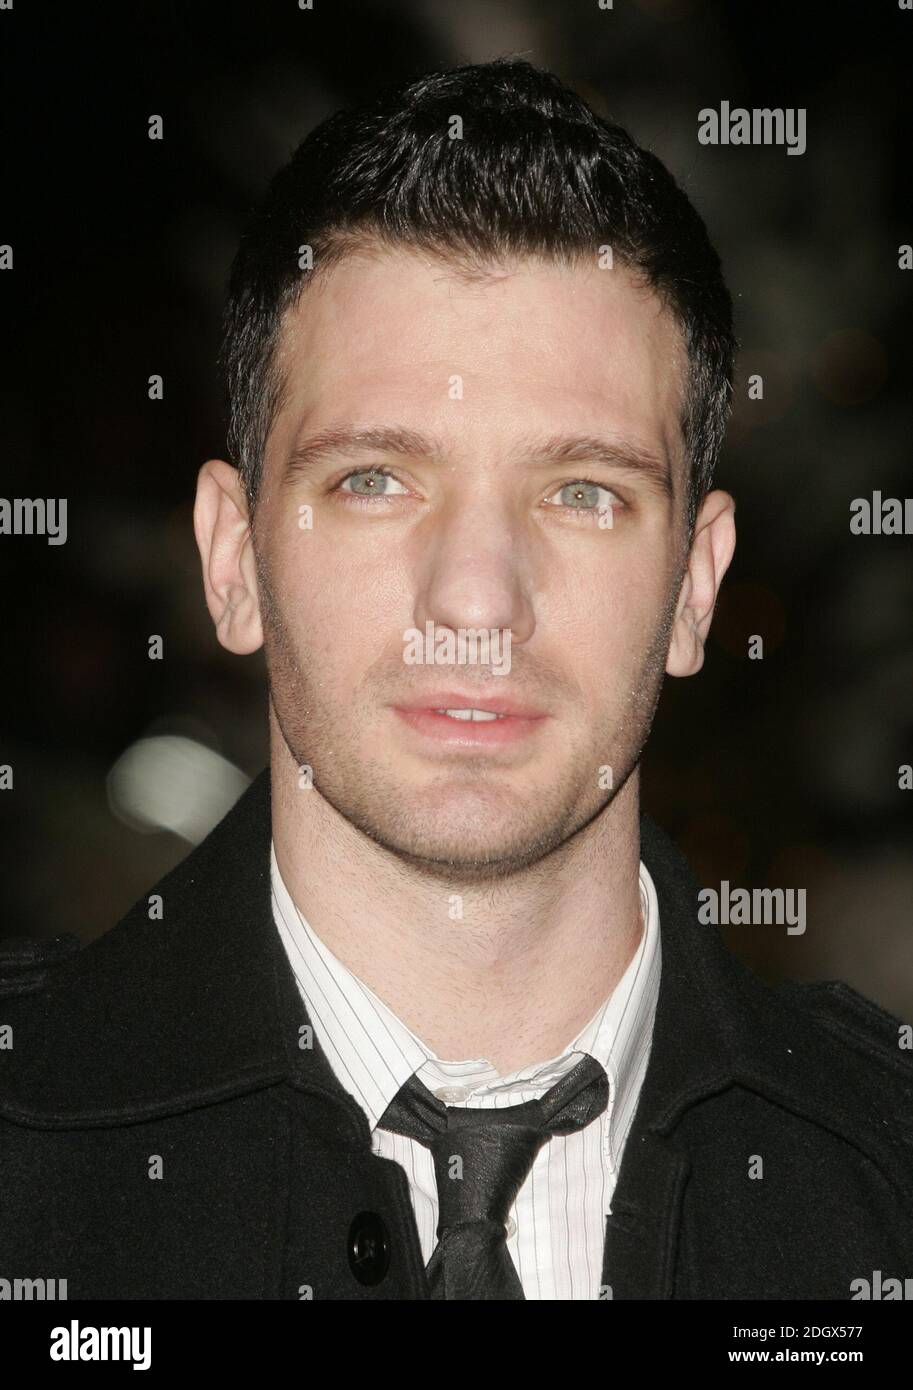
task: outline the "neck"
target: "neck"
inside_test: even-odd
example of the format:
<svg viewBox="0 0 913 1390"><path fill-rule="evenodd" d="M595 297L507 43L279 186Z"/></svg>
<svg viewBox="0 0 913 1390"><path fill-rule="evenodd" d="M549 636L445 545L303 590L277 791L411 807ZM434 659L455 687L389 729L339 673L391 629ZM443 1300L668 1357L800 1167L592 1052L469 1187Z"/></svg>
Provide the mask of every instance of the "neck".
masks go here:
<svg viewBox="0 0 913 1390"><path fill-rule="evenodd" d="M278 867L294 902L323 943L443 1061L487 1059L501 1075L561 1054L614 989L635 953L642 934L639 887L639 788L636 768L605 810L557 851L524 872L478 886L430 880L351 825L313 788L304 794L297 787L297 771L284 743L272 749L272 828Z"/></svg>

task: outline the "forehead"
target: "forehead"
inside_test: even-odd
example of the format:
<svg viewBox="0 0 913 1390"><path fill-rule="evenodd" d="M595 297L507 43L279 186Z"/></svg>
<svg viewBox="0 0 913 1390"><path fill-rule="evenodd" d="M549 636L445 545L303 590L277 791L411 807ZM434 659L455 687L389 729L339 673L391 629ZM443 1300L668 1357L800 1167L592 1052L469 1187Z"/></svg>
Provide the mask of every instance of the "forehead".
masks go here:
<svg viewBox="0 0 913 1390"><path fill-rule="evenodd" d="M665 453L674 472L682 457L681 416L687 353L673 314L623 266L601 270L596 263L567 265L526 259L494 267L483 276L469 278L437 258L410 249L371 249L350 254L309 284L283 322L276 362L286 384L284 403L271 433L267 456L289 449L304 430L395 425L431 431L482 461L509 446L511 437L537 430L607 432L642 449Z"/></svg>

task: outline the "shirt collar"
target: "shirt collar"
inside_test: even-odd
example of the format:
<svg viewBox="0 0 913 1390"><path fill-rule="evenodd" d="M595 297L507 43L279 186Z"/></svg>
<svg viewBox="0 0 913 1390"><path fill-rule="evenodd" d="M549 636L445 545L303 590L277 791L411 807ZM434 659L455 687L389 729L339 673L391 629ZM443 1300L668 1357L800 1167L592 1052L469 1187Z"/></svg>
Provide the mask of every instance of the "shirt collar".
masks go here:
<svg viewBox="0 0 913 1390"><path fill-rule="evenodd" d="M659 987L661 957L658 900L653 880L643 861L639 866L639 886L644 929L634 954L617 986L571 1043L558 1056L500 1076L486 1059L442 1060L359 978L328 948L296 906L283 879L271 843L270 868L274 917L318 1040L344 1084L364 1108L372 1130L400 1088L415 1072L432 1091L445 1087L469 1088L473 1102L495 1093L505 1098L503 1104L517 1104L542 1094L587 1053L605 1068L609 1081L609 1144L615 1162L621 1122L636 1097L650 1045Z"/></svg>

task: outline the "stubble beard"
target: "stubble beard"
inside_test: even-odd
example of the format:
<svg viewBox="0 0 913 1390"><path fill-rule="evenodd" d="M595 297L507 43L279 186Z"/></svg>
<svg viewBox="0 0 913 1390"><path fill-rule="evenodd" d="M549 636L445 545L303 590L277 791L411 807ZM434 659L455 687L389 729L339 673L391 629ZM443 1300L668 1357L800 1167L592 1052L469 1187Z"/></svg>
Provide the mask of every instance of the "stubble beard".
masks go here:
<svg viewBox="0 0 913 1390"><path fill-rule="evenodd" d="M625 786L639 762L651 728L662 687L677 590L674 586L619 716L598 741L599 755L588 762L578 757L567 771L567 784L543 817L542 800L518 813L515 795L503 798L503 816L498 825L511 825L510 839L492 834L497 843L485 846L479 836L479 801L474 786L481 778L487 808L500 800L485 772L484 759L466 776L467 802L465 813L455 818L452 812L452 777L444 778L447 789L446 833L435 830L426 789L409 804L408 793L390 785L390 778L362 759L352 757L345 735L344 716L325 710L320 701L320 683L309 676L276 599L265 563L260 555L257 564L270 702L274 718L296 769L309 768L314 782L307 794L320 796L355 829L424 876L451 884L486 884L526 871L563 848L606 811ZM610 787L600 786L601 768L611 768Z"/></svg>

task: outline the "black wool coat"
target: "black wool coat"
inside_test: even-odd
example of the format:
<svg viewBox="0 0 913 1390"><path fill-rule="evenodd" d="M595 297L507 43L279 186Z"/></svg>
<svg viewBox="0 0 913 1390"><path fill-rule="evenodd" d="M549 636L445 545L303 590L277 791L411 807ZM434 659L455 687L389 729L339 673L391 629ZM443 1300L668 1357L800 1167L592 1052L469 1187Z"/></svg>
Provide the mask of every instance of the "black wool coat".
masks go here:
<svg viewBox="0 0 913 1390"><path fill-rule="evenodd" d="M84 949L70 937L45 946L16 943L0 954L0 1278L66 1279L68 1298L424 1300L429 1294L404 1171L371 1152L368 1120L336 1079L315 1037L309 1048L304 1006L272 918L269 875L270 783L267 768L202 844L151 890L163 897L163 919L151 921L145 897L116 926ZM698 887L676 847L644 816L641 853L657 886L663 961L652 1054L607 1223L602 1296L617 1299L852 1299L860 1281L913 1276L913 1061L899 1045L900 1022L841 983L769 987L748 970L697 917Z"/></svg>

